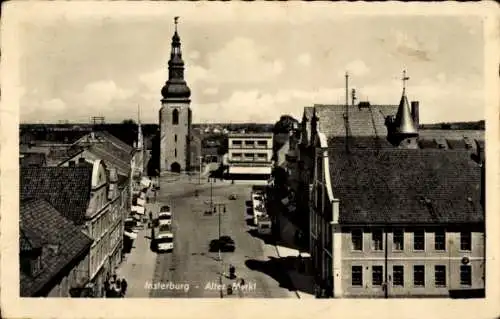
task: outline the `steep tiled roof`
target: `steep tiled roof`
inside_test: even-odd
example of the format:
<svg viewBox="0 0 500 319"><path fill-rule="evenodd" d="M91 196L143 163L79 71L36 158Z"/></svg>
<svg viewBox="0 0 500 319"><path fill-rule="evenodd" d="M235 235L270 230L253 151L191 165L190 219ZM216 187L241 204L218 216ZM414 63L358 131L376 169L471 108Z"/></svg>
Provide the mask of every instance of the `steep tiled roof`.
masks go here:
<svg viewBox="0 0 500 319"><path fill-rule="evenodd" d="M314 107L304 107L304 111L303 116L308 120L310 120L312 118L314 111Z"/></svg>
<svg viewBox="0 0 500 319"><path fill-rule="evenodd" d="M121 149L117 147L113 144L108 142L98 143L92 144L86 149L90 152L105 162L108 166L116 168L120 175L128 176L130 172L131 168L130 163L132 156Z"/></svg>
<svg viewBox="0 0 500 319"><path fill-rule="evenodd" d="M47 202L43 200L29 200L21 202L20 213L20 228L27 240L40 241L44 244L58 245L57 253L49 253L43 256L41 273L33 277L25 273L21 273L20 282L20 286L21 296L31 296L35 295L54 277L67 265L78 258L83 258L82 253L89 249L92 243L92 239L88 237L76 226L72 222L65 218L52 206Z"/></svg>
<svg viewBox="0 0 500 319"><path fill-rule="evenodd" d="M481 191L481 171L479 165L474 162L467 151L415 150L394 149L390 150L352 152L348 155L343 152L331 152L330 157L330 171L334 197L340 198L340 223L464 223L484 221L484 214L480 205ZM430 200L430 206L426 205L425 199Z"/></svg>
<svg viewBox="0 0 500 319"><path fill-rule="evenodd" d="M466 136L472 140L485 140L485 130L450 130L428 129L419 129L419 137L423 139L428 139L443 138L447 139L456 140L462 139Z"/></svg>
<svg viewBox="0 0 500 319"><path fill-rule="evenodd" d="M31 167L20 169L20 196L22 200L28 198L45 199L66 217L71 220L77 225L84 223L87 208L90 200L92 169L92 166L86 165L85 166L65 167Z"/></svg>
<svg viewBox="0 0 500 319"><path fill-rule="evenodd" d="M134 150L134 148L110 133L106 131L100 131L95 133L96 135L101 136L108 140L110 142L116 147L120 149L124 152L129 154L133 154Z"/></svg>
<svg viewBox="0 0 500 319"><path fill-rule="evenodd" d="M378 138L370 136L357 136L349 137L346 141L346 137L332 136L327 139L328 147L332 149L346 149L346 142L349 149L380 149L395 148L387 141L386 137L382 137Z"/></svg>
<svg viewBox="0 0 500 319"><path fill-rule="evenodd" d="M398 105L371 105L367 107L349 106L349 136L372 136L387 137L387 129L385 125L385 117L391 115L396 115ZM345 121L344 115L346 110L345 105L315 105L314 108L316 115L319 119L318 126L319 130L327 136L346 136Z"/></svg>
<svg viewBox="0 0 500 319"><path fill-rule="evenodd" d="M25 154L20 154L20 167L25 167L36 166L40 167L41 166L45 166L47 161L46 160L46 155L43 153L29 153Z"/></svg>

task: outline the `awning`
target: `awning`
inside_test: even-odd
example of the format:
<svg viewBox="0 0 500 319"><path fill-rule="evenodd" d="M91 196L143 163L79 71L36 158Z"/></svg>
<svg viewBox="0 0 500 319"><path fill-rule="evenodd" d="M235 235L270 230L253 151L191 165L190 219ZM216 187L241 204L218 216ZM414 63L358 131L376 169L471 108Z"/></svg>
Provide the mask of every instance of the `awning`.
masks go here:
<svg viewBox="0 0 500 319"><path fill-rule="evenodd" d="M131 209L132 212L135 213L142 215L146 214L145 213L145 208L141 206L132 206Z"/></svg>
<svg viewBox="0 0 500 319"><path fill-rule="evenodd" d="M137 238L137 234L128 232L126 231L124 231L124 235L132 239L136 239Z"/></svg>
<svg viewBox="0 0 500 319"><path fill-rule="evenodd" d="M143 177L141 180L141 185L145 187L150 187L152 182L151 181L150 179Z"/></svg>
<svg viewBox="0 0 500 319"><path fill-rule="evenodd" d="M233 166L229 167L229 174L261 174L270 175L271 173L271 167L244 167Z"/></svg>

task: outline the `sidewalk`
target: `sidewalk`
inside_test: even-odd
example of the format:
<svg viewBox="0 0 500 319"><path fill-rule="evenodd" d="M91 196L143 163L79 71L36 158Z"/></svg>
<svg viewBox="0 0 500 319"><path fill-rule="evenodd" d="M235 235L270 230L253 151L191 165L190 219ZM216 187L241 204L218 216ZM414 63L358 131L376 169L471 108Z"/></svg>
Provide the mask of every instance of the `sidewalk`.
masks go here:
<svg viewBox="0 0 500 319"><path fill-rule="evenodd" d="M305 273L301 273L295 268L293 269L285 269L290 279L295 290L296 295L300 299L314 299L315 297L313 293L314 289L314 279L312 275ZM276 251L279 258L294 257L298 257L299 253L298 250L276 245ZM304 262L308 263L310 258L304 258Z"/></svg>
<svg viewBox="0 0 500 319"><path fill-rule="evenodd" d="M139 230L137 237L134 241L132 250L129 254L125 255L124 260L116 271L118 278L125 278L128 284L127 291L125 297L128 298L149 298L149 290L144 288L147 282L151 283L153 279L156 263L156 253L152 252L150 248L150 243L151 229L149 229L147 223L144 223L144 228ZM145 203L145 215L149 218L148 213L151 211L156 212L159 208L159 203Z"/></svg>

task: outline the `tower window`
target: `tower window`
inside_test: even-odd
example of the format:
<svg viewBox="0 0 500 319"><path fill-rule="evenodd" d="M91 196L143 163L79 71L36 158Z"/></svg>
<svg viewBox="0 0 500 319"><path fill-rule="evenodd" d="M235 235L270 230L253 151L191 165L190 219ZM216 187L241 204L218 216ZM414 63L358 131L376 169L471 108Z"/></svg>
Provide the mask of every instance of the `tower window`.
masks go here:
<svg viewBox="0 0 500 319"><path fill-rule="evenodd" d="M174 141L177 142L177 134L175 134L174 137Z"/></svg>
<svg viewBox="0 0 500 319"><path fill-rule="evenodd" d="M174 109L172 113L172 123L173 125L177 125L179 120L179 113L177 109Z"/></svg>
<svg viewBox="0 0 500 319"><path fill-rule="evenodd" d="M175 149L174 152L174 156L177 157L177 149Z"/></svg>

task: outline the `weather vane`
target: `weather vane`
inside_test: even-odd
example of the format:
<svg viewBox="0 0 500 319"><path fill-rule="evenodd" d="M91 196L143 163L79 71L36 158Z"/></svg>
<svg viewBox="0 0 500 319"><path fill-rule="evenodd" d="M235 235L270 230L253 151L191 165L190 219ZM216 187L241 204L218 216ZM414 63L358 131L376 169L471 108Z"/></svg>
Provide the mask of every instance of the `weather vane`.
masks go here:
<svg viewBox="0 0 500 319"><path fill-rule="evenodd" d="M175 16L177 17L174 17L175 30L177 31L177 28L179 16Z"/></svg>
<svg viewBox="0 0 500 319"><path fill-rule="evenodd" d="M403 79L402 77L403 85L403 90L407 89L406 88L406 80L407 82L410 78L407 76L406 71L407 70L403 70Z"/></svg>

